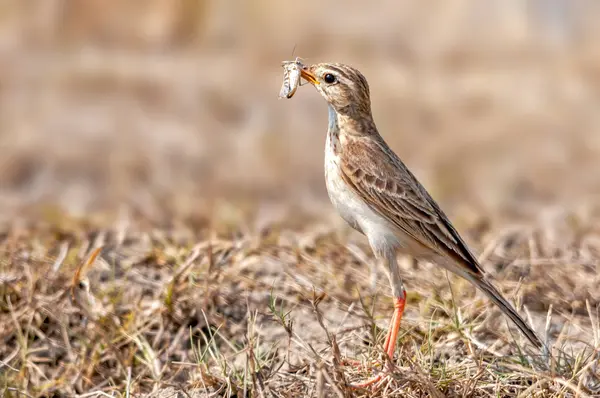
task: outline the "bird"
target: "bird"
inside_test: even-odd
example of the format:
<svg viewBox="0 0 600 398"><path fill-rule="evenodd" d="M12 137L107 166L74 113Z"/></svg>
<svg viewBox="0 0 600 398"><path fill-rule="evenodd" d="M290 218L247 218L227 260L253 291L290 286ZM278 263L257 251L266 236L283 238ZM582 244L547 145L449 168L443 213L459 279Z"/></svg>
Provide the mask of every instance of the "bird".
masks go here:
<svg viewBox="0 0 600 398"><path fill-rule="evenodd" d="M313 85L328 104L328 125L325 149L325 178L327 191L331 202L341 217L354 229L365 235L378 265L383 266L389 278L394 302L394 310L383 347L389 359L393 359L398 333L406 302L406 292L397 263L396 254L402 254L438 265L467 280L484 293L520 330L535 347L542 349L545 345L535 332L502 295L486 278L485 273L479 262L440 207L414 175L388 145L378 131L372 115L369 84L362 73L353 67L338 63L320 63L312 65L302 65L301 77ZM366 387L379 381L383 377L381 373L354 387Z"/></svg>
<svg viewBox="0 0 600 398"><path fill-rule="evenodd" d="M95 297L91 291L89 279L86 274L89 269L94 263L102 250L102 247L97 247L91 252L87 258L78 265L72 279L70 286L71 300L83 313L88 318L96 321L103 310L101 304L96 301Z"/></svg>

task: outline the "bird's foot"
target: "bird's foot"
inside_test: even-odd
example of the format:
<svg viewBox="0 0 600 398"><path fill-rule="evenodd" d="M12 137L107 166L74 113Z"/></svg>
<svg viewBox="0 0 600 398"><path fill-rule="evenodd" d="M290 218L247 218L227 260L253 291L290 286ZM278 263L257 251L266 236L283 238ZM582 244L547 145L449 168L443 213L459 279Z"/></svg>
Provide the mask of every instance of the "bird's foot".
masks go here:
<svg viewBox="0 0 600 398"><path fill-rule="evenodd" d="M394 313L390 322L390 327L386 336L385 341L383 346L384 356L382 363L387 363L389 366L389 371L393 367L391 362L394 356L396 341L398 337L398 333L405 305L406 298L406 294L404 291L402 297L396 297L394 304ZM375 388L388 378L389 374L379 373L379 374L361 383L355 384L351 384L351 387L356 388L365 388L371 386ZM363 366L363 363L355 360L345 358L341 363L345 365L347 364L351 366ZM373 368L379 364L372 362L369 364Z"/></svg>
<svg viewBox="0 0 600 398"><path fill-rule="evenodd" d="M373 360L365 362L355 359L351 358L342 358L341 363L342 366L359 368L363 368L366 369L370 367L372 368L376 367L380 367L380 365L377 360Z"/></svg>
<svg viewBox="0 0 600 398"><path fill-rule="evenodd" d="M378 389L389 377L389 375L383 373L379 373L379 374L361 383L354 383L350 384L350 387L356 389L364 389L370 387L374 390Z"/></svg>
<svg viewBox="0 0 600 398"><path fill-rule="evenodd" d="M344 366L349 366L358 367L363 365L364 364L360 361L355 359L349 358L342 358L341 361L341 365Z"/></svg>
<svg viewBox="0 0 600 398"><path fill-rule="evenodd" d="M370 387L374 390L378 389L384 383L389 380L392 372L393 365L388 360L385 372L382 368L384 362L373 362L370 364L372 369L375 371L375 366L380 368L375 375L368 379L359 383L350 383L349 387L357 389L365 389Z"/></svg>
<svg viewBox="0 0 600 398"><path fill-rule="evenodd" d="M376 356L379 358L373 359L367 359L365 362L350 358L343 358L340 363L344 366L351 367L365 371L375 375L365 381L358 383L353 383L349 384L349 387L357 389L364 389L371 386L374 390L379 388L389 377L393 366L390 358L386 352L388 348L386 343L384 347L384 352ZM389 372L384 372L384 364L388 364L385 367Z"/></svg>

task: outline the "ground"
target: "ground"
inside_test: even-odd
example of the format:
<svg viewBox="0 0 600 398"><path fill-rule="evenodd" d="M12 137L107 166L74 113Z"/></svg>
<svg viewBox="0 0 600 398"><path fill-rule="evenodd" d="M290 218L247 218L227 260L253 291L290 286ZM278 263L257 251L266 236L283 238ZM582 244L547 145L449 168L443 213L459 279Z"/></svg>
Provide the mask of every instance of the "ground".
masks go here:
<svg viewBox="0 0 600 398"><path fill-rule="evenodd" d="M218 234L210 231L211 219L182 220L178 228L145 229L134 220L111 226L62 217L60 223L42 223L11 229L3 240L1 336L5 343L1 348L3 383L10 397L27 390L30 395L62 396L95 391L161 397L181 391L179 396L213 393L222 395L291 396L369 395L373 392L352 390L347 385L369 376L370 366L342 366L345 357L361 361L380 360L381 342L392 307L382 269L378 271L376 287L371 286L371 254L362 238L333 223L295 214L302 226L287 225L291 222L248 223L246 232L225 228ZM390 376L377 391L384 396L448 396L567 395L592 396L600 391L597 364L598 319L596 290L597 271L588 243L598 240L593 233L576 234L570 249L581 248L580 256L558 249L535 237L554 232L548 227L517 229L499 234L478 230L478 236L486 236L481 263L506 296L524 305L522 311L551 345L554 359L547 363L487 300L467 283L430 264L417 264L409 259L400 259L408 290L408 303L393 369L384 371ZM99 259L85 272L97 305L88 311L70 296L74 271L91 247L103 247ZM553 257L531 256L532 246L539 252L554 251ZM583 232L587 227L569 219ZM54 253L53 262L43 258Z"/></svg>

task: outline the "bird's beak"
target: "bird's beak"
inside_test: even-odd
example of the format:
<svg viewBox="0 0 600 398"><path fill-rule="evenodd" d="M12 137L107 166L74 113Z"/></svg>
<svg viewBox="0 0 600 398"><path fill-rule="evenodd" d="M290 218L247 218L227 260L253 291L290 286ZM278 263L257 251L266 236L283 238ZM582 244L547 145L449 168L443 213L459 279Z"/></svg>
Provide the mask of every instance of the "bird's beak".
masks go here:
<svg viewBox="0 0 600 398"><path fill-rule="evenodd" d="M301 77L308 81L310 83L314 85L316 85L320 84L315 75L306 68L302 68L301 71Z"/></svg>

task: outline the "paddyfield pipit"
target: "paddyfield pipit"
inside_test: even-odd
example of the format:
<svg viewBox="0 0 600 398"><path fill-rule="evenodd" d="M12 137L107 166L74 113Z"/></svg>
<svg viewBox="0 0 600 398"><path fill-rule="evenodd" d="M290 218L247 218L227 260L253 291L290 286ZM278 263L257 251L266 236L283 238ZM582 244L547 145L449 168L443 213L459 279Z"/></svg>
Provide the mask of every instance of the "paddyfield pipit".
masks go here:
<svg viewBox="0 0 600 398"><path fill-rule="evenodd" d="M86 317L92 320L97 320L100 313L102 313L102 308L101 304L96 302L95 298L91 291L89 279L88 279L86 274L90 267L93 265L102 249L101 247L100 247L93 250L85 261L82 261L77 268L72 279L70 290L72 302L81 309Z"/></svg>
<svg viewBox="0 0 600 398"><path fill-rule="evenodd" d="M514 323L533 345L540 348L544 346L539 337L492 284L485 279L483 271L477 260L439 206L400 159L389 147L379 133L372 117L369 86L364 76L355 68L342 64L323 63L301 67L301 76L315 87L328 104L329 121L325 153L325 177L327 190L332 203L344 220L352 227L366 236L378 263L383 265L388 274L394 299L394 311L383 347L389 358L393 358L399 328L405 306L406 294L396 261L396 254L400 253L436 264L468 280L488 296ZM366 386L380 379L381 375L360 385Z"/></svg>

